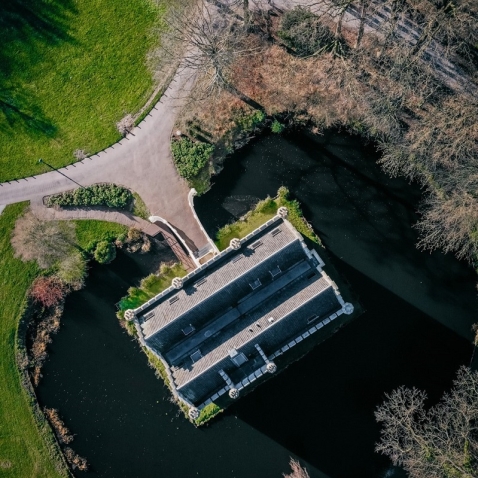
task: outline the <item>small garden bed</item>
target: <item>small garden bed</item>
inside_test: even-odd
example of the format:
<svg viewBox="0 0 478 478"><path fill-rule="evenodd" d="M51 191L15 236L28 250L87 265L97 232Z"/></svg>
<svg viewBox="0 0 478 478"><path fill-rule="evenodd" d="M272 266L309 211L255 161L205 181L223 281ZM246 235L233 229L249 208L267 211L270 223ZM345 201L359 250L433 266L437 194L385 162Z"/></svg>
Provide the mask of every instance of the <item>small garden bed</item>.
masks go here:
<svg viewBox="0 0 478 478"><path fill-rule="evenodd" d="M135 309L149 300L170 286L171 282L174 277L184 277L187 273L181 264L177 263L173 265L162 264L158 274L150 274L141 281L139 287L131 287L128 291L128 295L122 298L118 305L119 310L118 315L119 319L123 319L124 313L127 309Z"/></svg>
<svg viewBox="0 0 478 478"><path fill-rule="evenodd" d="M131 203L133 196L131 192L126 188L112 184L97 184L87 187L83 187L57 194L49 196L44 200L47 207L80 207L103 206L122 209L126 209Z"/></svg>

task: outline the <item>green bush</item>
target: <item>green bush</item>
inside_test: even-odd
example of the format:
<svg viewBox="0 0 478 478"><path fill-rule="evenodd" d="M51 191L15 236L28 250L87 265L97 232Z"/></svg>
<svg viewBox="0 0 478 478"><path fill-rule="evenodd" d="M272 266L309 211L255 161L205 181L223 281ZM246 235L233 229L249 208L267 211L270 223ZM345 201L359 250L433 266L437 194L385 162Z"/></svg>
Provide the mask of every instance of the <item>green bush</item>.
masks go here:
<svg viewBox="0 0 478 478"><path fill-rule="evenodd" d="M94 257L96 261L102 264L106 264L110 262L115 259L116 255L116 248L113 243L106 241L100 241L96 246L94 253Z"/></svg>
<svg viewBox="0 0 478 478"><path fill-rule="evenodd" d="M83 285L87 269L87 261L80 251L72 251L65 259L58 264L56 274L63 282L74 288L79 288Z"/></svg>
<svg viewBox="0 0 478 478"><path fill-rule="evenodd" d="M263 111L257 110L252 113L243 115L236 118L236 123L241 131L250 132L254 130L258 126L266 120L266 115Z"/></svg>
<svg viewBox="0 0 478 478"><path fill-rule="evenodd" d="M301 7L297 7L292 10L286 12L282 17L280 29L278 33L284 44L294 51L299 56L304 57L312 55L321 51L331 51L334 47L334 37L328 28L320 23L319 17L306 8Z"/></svg>
<svg viewBox="0 0 478 478"><path fill-rule="evenodd" d="M276 119L274 119L273 124L272 122L271 129L272 133L280 134L285 128L285 126Z"/></svg>
<svg viewBox="0 0 478 478"><path fill-rule="evenodd" d="M77 207L82 206L104 206L124 209L129 205L132 199L132 195L130 191L123 187L112 184L97 184L92 186L81 188L50 196L47 200L47 207L58 206L64 207L73 206Z"/></svg>
<svg viewBox="0 0 478 478"><path fill-rule="evenodd" d="M209 144L198 141L194 142L187 138L182 138L181 140L172 142L171 148L176 166L180 175L186 179L190 180L199 174L202 169L207 163L214 150L214 146Z"/></svg>

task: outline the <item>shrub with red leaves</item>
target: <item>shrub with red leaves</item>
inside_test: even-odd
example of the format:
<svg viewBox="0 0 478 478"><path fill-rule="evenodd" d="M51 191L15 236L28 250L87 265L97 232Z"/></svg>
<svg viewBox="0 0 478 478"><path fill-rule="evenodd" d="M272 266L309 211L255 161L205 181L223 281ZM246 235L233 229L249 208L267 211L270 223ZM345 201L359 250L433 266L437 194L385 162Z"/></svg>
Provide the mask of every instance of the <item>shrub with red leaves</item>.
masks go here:
<svg viewBox="0 0 478 478"><path fill-rule="evenodd" d="M37 302L46 307L50 307L59 304L64 297L66 292L64 286L60 280L55 277L39 277L34 281L29 295Z"/></svg>

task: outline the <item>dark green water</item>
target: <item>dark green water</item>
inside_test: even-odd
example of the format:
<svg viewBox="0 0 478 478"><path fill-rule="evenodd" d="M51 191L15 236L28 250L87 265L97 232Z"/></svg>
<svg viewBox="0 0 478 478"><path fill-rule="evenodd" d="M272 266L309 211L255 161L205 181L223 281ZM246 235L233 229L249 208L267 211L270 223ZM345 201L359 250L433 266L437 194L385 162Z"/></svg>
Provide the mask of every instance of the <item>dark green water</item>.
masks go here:
<svg viewBox="0 0 478 478"><path fill-rule="evenodd" d="M67 301L63 328L55 339L39 392L41 403L59 409L67 424L77 435L72 446L91 463L92 476L113 477L224 478L278 478L286 471L289 456L298 457L308 468L311 477L354 478L399 477L386 459L372 451L380 433L373 416L374 409L383 399L383 394L402 384L427 389L432 404L450 384L457 368L471 359L470 326L476 319L476 296L474 272L448 255L421 253L415 249L416 235L413 228L420 191L402 180L386 178L375 163L377 156L372 147L363 146L356 138L332 132L318 139L297 133L286 137L264 137L229 159L210 192L196 200L198 215L210 232L247 211L252 203L286 185L302 203L306 215L320 234L335 268L360 300L364 314L297 363L241 400L208 428L197 430L179 416L164 386L155 377L139 347L120 328L114 315L114 304L130 286L147 273L149 258L120 256L110 267L93 267L85 290L72 294Z"/></svg>

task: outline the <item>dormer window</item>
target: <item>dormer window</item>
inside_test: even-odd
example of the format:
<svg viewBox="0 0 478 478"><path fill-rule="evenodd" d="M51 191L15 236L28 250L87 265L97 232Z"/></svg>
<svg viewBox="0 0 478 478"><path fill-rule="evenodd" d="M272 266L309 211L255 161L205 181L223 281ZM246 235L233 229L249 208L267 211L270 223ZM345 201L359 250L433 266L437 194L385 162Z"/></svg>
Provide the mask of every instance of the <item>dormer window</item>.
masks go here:
<svg viewBox="0 0 478 478"><path fill-rule="evenodd" d="M194 353L190 355L190 357L193 363L197 362L198 361L203 357L201 351L199 349L194 352Z"/></svg>
<svg viewBox="0 0 478 478"><path fill-rule="evenodd" d="M207 278L203 278L201 279L194 284L194 285L196 288L203 284L207 282Z"/></svg>
<svg viewBox="0 0 478 478"><path fill-rule="evenodd" d="M236 349L233 349L229 350L229 356L232 362L238 367L239 367L246 362L247 362L247 357L241 352L239 353Z"/></svg>
<svg viewBox="0 0 478 478"><path fill-rule="evenodd" d="M153 311L151 311L144 315L144 319L145 321L150 319L154 317L155 315L154 309Z"/></svg>
<svg viewBox="0 0 478 478"><path fill-rule="evenodd" d="M260 240L257 241L251 245L251 248L255 250L256 249L262 245L264 243Z"/></svg>
<svg viewBox="0 0 478 478"><path fill-rule="evenodd" d="M270 271L269 271L272 277L273 278L280 274L281 272L281 270L279 266L277 266Z"/></svg>
<svg viewBox="0 0 478 478"><path fill-rule="evenodd" d="M190 323L189 326L185 327L182 331L185 336L187 336L191 334L195 331L195 329Z"/></svg>
<svg viewBox="0 0 478 478"><path fill-rule="evenodd" d="M256 280L250 283L249 284L252 289L253 290L254 290L261 286L261 281L258 279L256 279Z"/></svg>

